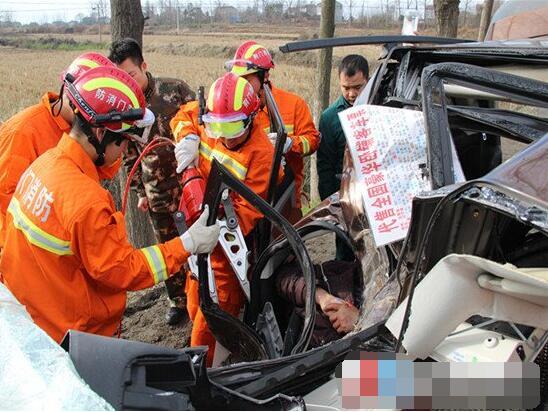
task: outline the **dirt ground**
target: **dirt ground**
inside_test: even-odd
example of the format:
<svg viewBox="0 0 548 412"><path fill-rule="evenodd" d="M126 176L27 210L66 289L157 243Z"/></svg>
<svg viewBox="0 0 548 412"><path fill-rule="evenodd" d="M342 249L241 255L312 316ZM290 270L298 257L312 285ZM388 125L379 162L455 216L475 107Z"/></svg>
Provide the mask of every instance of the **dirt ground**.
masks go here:
<svg viewBox="0 0 548 412"><path fill-rule="evenodd" d="M129 293L126 311L122 323L122 329L121 338L162 345L173 348L183 348L189 344L190 334L192 325L190 321L184 321L174 326L169 326L165 321L165 315L169 307L166 292L162 284L144 291ZM335 242L334 235L324 235L306 242L307 248L313 262L322 262L334 258L335 248Z"/></svg>

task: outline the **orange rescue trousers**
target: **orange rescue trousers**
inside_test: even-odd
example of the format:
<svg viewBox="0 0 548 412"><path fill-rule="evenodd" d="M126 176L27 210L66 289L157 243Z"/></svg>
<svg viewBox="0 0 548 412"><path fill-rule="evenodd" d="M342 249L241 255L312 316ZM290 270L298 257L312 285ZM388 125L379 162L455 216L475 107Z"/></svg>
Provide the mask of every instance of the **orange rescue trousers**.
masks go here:
<svg viewBox="0 0 548 412"><path fill-rule="evenodd" d="M212 268L215 274L215 280L220 308L234 317L238 317L245 298L240 286L238 280L220 246L217 246L211 254L211 262ZM193 323L191 338L191 346L208 346L207 363L208 368L212 365L215 349L215 339L208 327L206 320L199 306L198 281L190 276L186 283L187 305L189 316Z"/></svg>

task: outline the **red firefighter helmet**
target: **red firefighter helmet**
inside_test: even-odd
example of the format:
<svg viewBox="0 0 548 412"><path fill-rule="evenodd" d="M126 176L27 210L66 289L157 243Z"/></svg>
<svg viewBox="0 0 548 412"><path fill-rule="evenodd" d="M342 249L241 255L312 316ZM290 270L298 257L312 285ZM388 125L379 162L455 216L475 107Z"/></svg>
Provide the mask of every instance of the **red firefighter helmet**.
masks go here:
<svg viewBox="0 0 548 412"><path fill-rule="evenodd" d="M233 60L227 61L225 64L226 69L239 76L243 76L261 71L268 72L274 65L270 52L263 46L253 41L246 41L238 48L234 56Z"/></svg>
<svg viewBox="0 0 548 412"><path fill-rule="evenodd" d="M244 133L260 106L260 101L252 86L243 78L231 73L227 73L215 81L210 88L207 100L207 112L203 116L203 120L206 126L206 130L211 137L237 138Z"/></svg>
<svg viewBox="0 0 548 412"><path fill-rule="evenodd" d="M115 67L114 63L102 54L94 52L86 52L75 59L61 75L61 81L64 81L66 75L69 74L75 79L76 79L88 70L92 68L102 66Z"/></svg>
<svg viewBox="0 0 548 412"><path fill-rule="evenodd" d="M76 112L88 123L93 127L103 127L115 132L128 132L137 121L147 117L145 98L141 89L134 79L124 71L115 67L100 66L88 70L72 82L68 78L64 79L68 97Z"/></svg>

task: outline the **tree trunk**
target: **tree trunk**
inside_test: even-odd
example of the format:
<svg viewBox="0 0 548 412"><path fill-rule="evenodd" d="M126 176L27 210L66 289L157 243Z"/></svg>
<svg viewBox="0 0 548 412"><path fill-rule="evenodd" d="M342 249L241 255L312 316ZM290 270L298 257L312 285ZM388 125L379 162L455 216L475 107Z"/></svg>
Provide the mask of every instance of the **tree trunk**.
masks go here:
<svg viewBox="0 0 548 412"><path fill-rule="evenodd" d="M111 25L112 41L123 38L128 37L135 39L142 47L144 23L144 17L142 12L140 0L110 0L111 8Z"/></svg>
<svg viewBox="0 0 548 412"><path fill-rule="evenodd" d="M457 37L458 27L459 5L460 0L434 0L434 7L436 18L436 23L437 35L441 37Z"/></svg>
<svg viewBox="0 0 548 412"><path fill-rule="evenodd" d="M493 0L484 0L481 16L480 25L478 35L478 41L483 41L485 38L491 20L491 16L493 7Z"/></svg>
<svg viewBox="0 0 548 412"><path fill-rule="evenodd" d="M127 201L125 216L126 230L130 242L135 248L140 248L152 245L157 242L149 216L148 212L144 213L137 209L137 194L132 190L130 190ZM123 166L114 179L108 181L104 181L103 185L113 196L117 210L121 210L122 206L122 200L127 178L127 174Z"/></svg>
<svg viewBox="0 0 548 412"><path fill-rule="evenodd" d="M142 45L144 23L144 19L139 0L110 0L111 4L111 25L112 41L118 40L125 37L130 37L136 40ZM148 213L143 213L137 209L137 197L134 191L130 191L128 198L125 218L127 231L129 239L133 246L139 248L156 243L156 240L149 217ZM117 209L121 211L121 204L124 190L126 185L127 175L123 165L116 177L105 185L114 197Z"/></svg>
<svg viewBox="0 0 548 412"><path fill-rule="evenodd" d="M332 65L332 48L325 48L320 50L319 54L318 69L318 82L317 97L315 111L315 119L319 120L321 113L329 106L330 90L330 84ZM333 37L335 28L334 19L335 21L335 0L322 0L321 18L320 27L320 38L326 38ZM312 204L319 202L318 181L318 177L316 165L316 154L313 154L310 163L310 195Z"/></svg>

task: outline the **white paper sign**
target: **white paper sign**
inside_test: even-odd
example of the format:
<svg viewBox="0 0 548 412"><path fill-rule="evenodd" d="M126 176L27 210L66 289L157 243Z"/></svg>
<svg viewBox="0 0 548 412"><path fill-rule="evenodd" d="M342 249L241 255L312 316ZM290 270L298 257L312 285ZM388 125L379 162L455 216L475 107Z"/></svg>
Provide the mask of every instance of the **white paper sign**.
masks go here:
<svg viewBox="0 0 548 412"><path fill-rule="evenodd" d="M412 198L419 193L431 189L431 183L421 176L419 165L427 163L426 137L422 112L371 105L359 105L338 113L353 161L358 186L361 190L369 223L377 246L381 246L405 238L408 232L411 215Z"/></svg>

